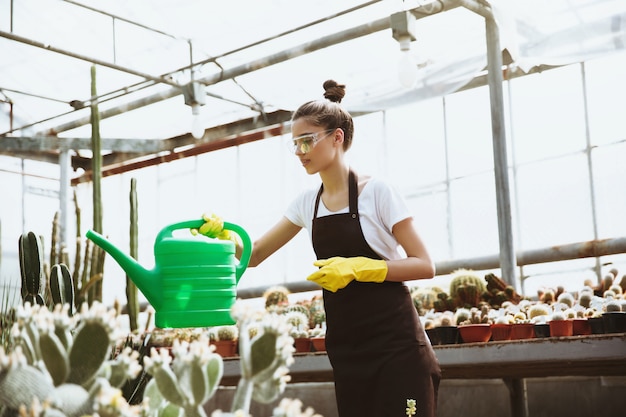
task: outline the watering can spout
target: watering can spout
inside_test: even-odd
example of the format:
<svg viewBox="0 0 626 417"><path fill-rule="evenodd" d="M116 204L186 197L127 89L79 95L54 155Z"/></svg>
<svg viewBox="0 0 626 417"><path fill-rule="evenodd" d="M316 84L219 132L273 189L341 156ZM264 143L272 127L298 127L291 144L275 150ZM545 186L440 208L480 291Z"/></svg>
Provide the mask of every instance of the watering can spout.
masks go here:
<svg viewBox="0 0 626 417"><path fill-rule="evenodd" d="M141 265L133 258L122 251L102 235L92 230L87 230L86 237L91 240L109 254L120 266L141 292L145 295L147 300L156 308L158 308L159 302L158 292L160 291L159 286L159 280L155 279L156 272L145 268Z"/></svg>

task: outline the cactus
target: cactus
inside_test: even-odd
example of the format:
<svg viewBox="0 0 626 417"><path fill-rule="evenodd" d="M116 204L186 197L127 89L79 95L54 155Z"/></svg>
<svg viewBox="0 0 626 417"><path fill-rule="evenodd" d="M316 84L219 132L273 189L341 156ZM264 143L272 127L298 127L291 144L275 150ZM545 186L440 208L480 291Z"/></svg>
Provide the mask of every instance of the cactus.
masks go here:
<svg viewBox="0 0 626 417"><path fill-rule="evenodd" d="M270 309L275 307L279 307L289 303L288 296L290 292L284 287L280 286L275 286L267 289L263 295L265 302L266 309Z"/></svg>
<svg viewBox="0 0 626 417"><path fill-rule="evenodd" d="M562 303L566 305L571 308L575 303L575 300L572 294L567 292L562 292L557 298L557 302Z"/></svg>
<svg viewBox="0 0 626 417"><path fill-rule="evenodd" d="M170 368L171 357L166 349L151 349L151 355L144 358L145 371L154 378L146 385L144 396L149 398L149 405L151 409L160 410L169 410L175 415L183 412L186 417L207 417L202 405L209 400L217 388L223 373L223 362L221 357L210 350L208 340L202 338L191 343L175 340L172 350L173 355L177 358Z"/></svg>
<svg viewBox="0 0 626 417"><path fill-rule="evenodd" d="M452 273L452 279L450 283L450 296L454 301L456 306L465 308L478 307L482 295L486 288L485 280L483 279L473 271L465 269L460 269Z"/></svg>
<svg viewBox="0 0 626 417"><path fill-rule="evenodd" d="M136 178L131 178L130 195L130 256L136 259L138 258L138 226L137 197ZM126 289L127 305L130 328L133 332L138 329L139 306L138 289L135 283L127 275L126 280Z"/></svg>
<svg viewBox="0 0 626 417"><path fill-rule="evenodd" d="M551 311L550 307L548 304L540 303L536 303L538 304L533 304L528 310L528 318L532 321L538 321L537 317L544 316L549 316Z"/></svg>
<svg viewBox="0 0 626 417"><path fill-rule="evenodd" d="M60 304L68 304L69 308L68 313L70 316L74 314L74 286L72 277L66 265L64 264L57 264L52 267L50 274L50 291L53 305Z"/></svg>
<svg viewBox="0 0 626 417"><path fill-rule="evenodd" d="M232 413L241 410L248 415L251 399L263 403L269 403L273 401L283 392L288 380L288 366L293 363L293 338L288 335L289 326L285 320L284 316L273 314L266 314L263 318L258 334L253 338L249 338L247 328L250 324L252 315L249 311L236 304L232 310L232 316L240 323L240 354L241 376L231 409Z"/></svg>
<svg viewBox="0 0 626 417"><path fill-rule="evenodd" d="M616 300L610 300L606 302L605 302L603 306L604 311L607 312L617 312L621 311L621 307L620 303Z"/></svg>
<svg viewBox="0 0 626 417"><path fill-rule="evenodd" d="M222 376L223 368L223 359L212 351L205 334L203 339L189 343L175 340L172 351L174 362L165 349L151 349L151 356L144 358L145 371L154 377L146 386L144 397L148 398L150 411L160 415L167 414L191 417L207 417L202 406L214 393ZM240 361L242 378L239 382L232 405L232 411L248 415L252 399L266 404L274 401L284 390L287 380L288 367L293 361L293 340L288 334L289 327L283 315L266 313L259 319L255 314L236 303L232 310L232 315L238 322L238 333L240 341ZM256 328L255 332L248 331L251 327Z"/></svg>
<svg viewBox="0 0 626 417"><path fill-rule="evenodd" d="M216 329L217 340L224 340L232 341L237 339L238 335L238 328L234 325L228 325L222 326Z"/></svg>
<svg viewBox="0 0 626 417"><path fill-rule="evenodd" d="M22 406L32 410L32 415L37 415L37 404L45 404L44 415L53 412L72 417L93 413L96 396L108 387L119 386L129 377L137 374L138 368L135 355L128 349L119 354L115 359L107 360L116 328L112 324L112 316L97 304L88 309L84 304L81 311L71 318L68 314L69 305L58 304L52 312L43 306L26 304L18 307L16 323L13 332L15 350L6 356L4 349L0 349L0 405L4 406L10 414L15 413Z"/></svg>
<svg viewBox="0 0 626 417"><path fill-rule="evenodd" d="M29 302L33 304L45 305L46 280L46 276L44 272L42 246L40 238L32 232L28 232L21 235L19 239L19 252L21 276L21 284L22 282L21 292L24 302Z"/></svg>
<svg viewBox="0 0 626 417"><path fill-rule="evenodd" d="M291 326L290 335L295 338L304 338L308 337L309 323L309 319L306 314L296 310L293 310L285 313L285 319L287 323Z"/></svg>

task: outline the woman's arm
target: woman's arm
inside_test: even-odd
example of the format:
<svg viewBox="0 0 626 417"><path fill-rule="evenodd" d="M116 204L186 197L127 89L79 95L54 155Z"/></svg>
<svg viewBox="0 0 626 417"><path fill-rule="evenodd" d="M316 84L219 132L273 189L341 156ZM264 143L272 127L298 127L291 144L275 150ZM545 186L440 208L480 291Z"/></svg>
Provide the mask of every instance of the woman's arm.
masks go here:
<svg viewBox="0 0 626 417"><path fill-rule="evenodd" d="M283 218L264 234L264 235L254 242L250 261L249 262L249 267L253 267L257 266L263 261L291 240L301 229L301 227L294 224L285 217Z"/></svg>
<svg viewBox="0 0 626 417"><path fill-rule="evenodd" d="M435 266L424 244L414 226L412 218L407 218L397 223L393 226L392 233L407 254L407 258L398 260L391 260L387 261L388 270L386 280L389 281L403 281L432 278L435 274Z"/></svg>

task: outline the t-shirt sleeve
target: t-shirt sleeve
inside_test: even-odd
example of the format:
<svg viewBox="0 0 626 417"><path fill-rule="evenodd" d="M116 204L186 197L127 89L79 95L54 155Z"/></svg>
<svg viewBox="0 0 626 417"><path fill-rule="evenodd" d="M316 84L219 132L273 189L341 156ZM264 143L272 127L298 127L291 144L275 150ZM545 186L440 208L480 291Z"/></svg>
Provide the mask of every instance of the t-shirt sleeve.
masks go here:
<svg viewBox="0 0 626 417"><path fill-rule="evenodd" d="M312 203L311 201L312 195L317 191L313 190L308 190L299 194L288 206L284 214L287 219L297 226L308 229L311 223L312 217Z"/></svg>
<svg viewBox="0 0 626 417"><path fill-rule="evenodd" d="M412 216L405 200L398 190L392 185L384 181L378 179L375 180L376 190L376 199L377 211L380 221L390 234L395 224Z"/></svg>

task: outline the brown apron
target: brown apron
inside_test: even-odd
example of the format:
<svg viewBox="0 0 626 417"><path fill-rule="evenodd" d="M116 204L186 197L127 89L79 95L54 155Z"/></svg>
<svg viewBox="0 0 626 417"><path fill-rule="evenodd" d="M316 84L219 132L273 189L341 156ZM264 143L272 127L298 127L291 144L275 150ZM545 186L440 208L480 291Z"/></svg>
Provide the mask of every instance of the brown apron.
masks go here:
<svg viewBox="0 0 626 417"><path fill-rule="evenodd" d="M333 369L339 417L396 417L406 415L406 399L414 399L417 403L417 416L435 417L440 376L440 368L432 347L426 337L406 285L400 282L366 283L354 281L335 293L323 289L324 303L327 323L326 340L327 353ZM349 183L349 213L337 214L316 218L323 188L323 184L317 196L312 225L312 240L317 259L325 259L336 256L349 257L363 256L375 259L382 259L371 248L364 238L358 214L358 182L355 174L350 170Z"/></svg>

